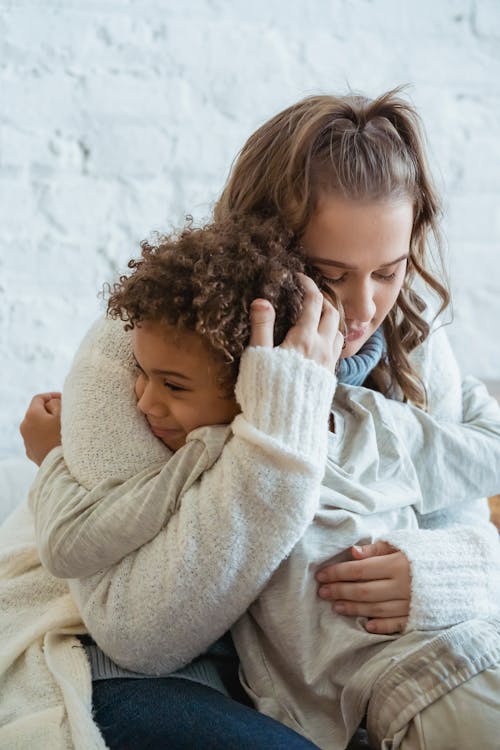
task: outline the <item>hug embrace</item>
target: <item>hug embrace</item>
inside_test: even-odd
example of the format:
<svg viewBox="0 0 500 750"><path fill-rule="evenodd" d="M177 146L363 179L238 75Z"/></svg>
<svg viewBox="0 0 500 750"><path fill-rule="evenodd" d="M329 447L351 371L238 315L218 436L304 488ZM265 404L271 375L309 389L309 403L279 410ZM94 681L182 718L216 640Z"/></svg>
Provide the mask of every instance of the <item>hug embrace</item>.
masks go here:
<svg viewBox="0 0 500 750"><path fill-rule="evenodd" d="M386 750L496 748L500 689L500 547L484 498L500 489L500 407L477 379L461 376L441 323L450 296L430 250L439 250L439 202L426 160L418 115L396 90L372 100L357 95L308 97L275 116L250 137L236 160L210 224L143 242L141 255L109 289L107 318L97 321L81 345L62 393L36 395L21 426L28 456L41 466L28 500L0 528L0 580L3 642L0 748L257 748L338 750L364 746Z"/></svg>

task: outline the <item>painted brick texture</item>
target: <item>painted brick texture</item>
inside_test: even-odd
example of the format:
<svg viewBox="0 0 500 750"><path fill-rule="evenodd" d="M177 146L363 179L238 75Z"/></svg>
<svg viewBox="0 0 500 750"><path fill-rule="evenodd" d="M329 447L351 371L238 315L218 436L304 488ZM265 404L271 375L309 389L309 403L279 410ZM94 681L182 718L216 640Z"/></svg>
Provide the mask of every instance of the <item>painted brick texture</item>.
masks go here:
<svg viewBox="0 0 500 750"><path fill-rule="evenodd" d="M0 457L23 452L16 428L33 392L60 388L79 340L104 306L96 297L104 281L110 281L137 250L139 240L151 231L178 225L186 214L207 218L234 156L248 135L267 117L307 93L346 91L347 85L372 95L406 81L426 124L433 167L444 196L455 322L449 332L463 369L487 379L500 379L500 168L500 2L496 0L291 0L163 0L52 0L19 2L0 0L0 343L5 377L0 399Z"/></svg>

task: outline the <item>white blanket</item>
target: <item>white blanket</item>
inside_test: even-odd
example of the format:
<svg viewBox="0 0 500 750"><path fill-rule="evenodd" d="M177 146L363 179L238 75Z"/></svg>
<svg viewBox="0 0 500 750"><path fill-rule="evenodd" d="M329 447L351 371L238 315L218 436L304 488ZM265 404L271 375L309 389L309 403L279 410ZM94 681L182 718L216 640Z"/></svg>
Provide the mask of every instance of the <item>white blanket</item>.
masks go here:
<svg viewBox="0 0 500 750"><path fill-rule="evenodd" d="M0 525L8 516L27 496L29 488L36 474L36 465L26 458L18 457L13 457L0 460Z"/></svg>

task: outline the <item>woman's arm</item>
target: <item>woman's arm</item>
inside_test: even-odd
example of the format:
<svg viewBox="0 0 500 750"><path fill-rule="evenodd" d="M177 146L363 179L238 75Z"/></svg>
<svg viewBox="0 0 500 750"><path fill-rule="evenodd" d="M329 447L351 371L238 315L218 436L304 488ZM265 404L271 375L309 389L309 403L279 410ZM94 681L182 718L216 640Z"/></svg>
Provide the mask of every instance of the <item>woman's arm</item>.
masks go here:
<svg viewBox="0 0 500 750"><path fill-rule="evenodd" d="M454 495L452 485L445 482L444 490L445 506L433 512L417 516L422 530L398 531L385 536L384 540L353 551L353 561L323 568L322 597L342 606L346 615L371 617L366 626L371 632L391 633L407 629L424 629L428 627L446 627L462 620L490 614L500 606L499 573L499 546L498 535L488 522L488 511L485 499L473 499L487 490L471 494L461 501ZM445 424L461 422L464 417L472 423L476 420L495 423L498 407L477 382L462 384L459 368L444 331L441 327L412 356L426 387L430 413ZM428 474L430 481L427 485L430 491L437 490L436 471ZM469 453L463 462L461 476L472 464L472 457ZM421 442L423 450L429 450L432 459L432 443L425 444ZM496 472L499 464L493 460L492 467ZM485 405L487 414L483 414L481 403ZM474 404L474 394L480 398ZM431 535L426 529L436 530ZM445 470L439 479L447 475Z"/></svg>
<svg viewBox="0 0 500 750"><path fill-rule="evenodd" d="M397 531L385 536L385 540L403 552L410 562L412 585L409 617L406 630L443 628L467 619L497 617L500 610L500 543L497 529L491 523L477 526L460 525L433 529L420 529L412 533Z"/></svg>
<svg viewBox="0 0 500 750"><path fill-rule="evenodd" d="M494 494L500 485L500 406L494 397L489 395L484 385L474 378L468 377L462 383L463 420L461 424L448 422L408 405L387 401L387 405L392 411L393 425L399 436L402 450L406 452L414 467L422 497L413 504L420 514L429 513L483 496Z"/></svg>

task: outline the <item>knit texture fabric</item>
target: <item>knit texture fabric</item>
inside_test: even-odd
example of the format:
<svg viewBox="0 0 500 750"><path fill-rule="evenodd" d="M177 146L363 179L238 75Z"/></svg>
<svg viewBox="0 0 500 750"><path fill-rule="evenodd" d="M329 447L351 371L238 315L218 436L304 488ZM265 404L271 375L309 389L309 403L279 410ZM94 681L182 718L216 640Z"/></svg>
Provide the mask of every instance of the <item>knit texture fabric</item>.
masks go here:
<svg viewBox="0 0 500 750"><path fill-rule="evenodd" d="M343 358L339 360L336 373L339 383L350 385L361 386L364 382L372 370L376 367L386 350L386 345L382 327L379 327L372 335L357 354L347 358Z"/></svg>
<svg viewBox="0 0 500 750"><path fill-rule="evenodd" d="M0 628L2 635L0 649L0 748L7 750L46 750L106 750L106 745L92 719L91 681L88 661L76 635L86 631L66 583L51 576L40 564L34 540L33 517L24 503L16 509L0 528Z"/></svg>
<svg viewBox="0 0 500 750"><path fill-rule="evenodd" d="M436 629L448 627L451 619L455 622L465 621L475 612L475 617L485 619L498 616L500 588L500 544L496 527L487 523L482 528L456 525L445 529L421 529L415 538L404 531L395 531L382 535L382 539L404 552L410 562L412 579L412 598L410 604L410 612L406 632L415 629Z"/></svg>
<svg viewBox="0 0 500 750"><path fill-rule="evenodd" d="M101 480L120 482L155 464L162 464L172 456L171 451L153 435L141 413L137 409L134 388L136 378L131 343L131 333L125 330L122 322L100 317L93 325L80 345L63 388L63 408L61 418L62 441L66 463L74 478L85 488L90 489ZM96 440L96 425L106 425L106 447L103 451L102 440ZM108 445L114 445L115 451L108 450Z"/></svg>

